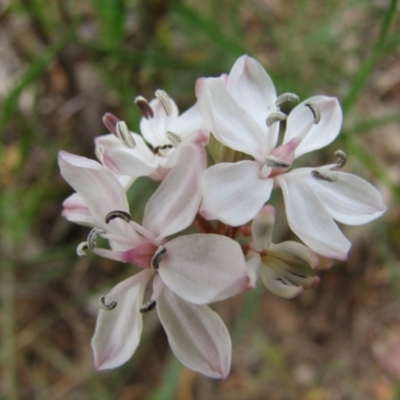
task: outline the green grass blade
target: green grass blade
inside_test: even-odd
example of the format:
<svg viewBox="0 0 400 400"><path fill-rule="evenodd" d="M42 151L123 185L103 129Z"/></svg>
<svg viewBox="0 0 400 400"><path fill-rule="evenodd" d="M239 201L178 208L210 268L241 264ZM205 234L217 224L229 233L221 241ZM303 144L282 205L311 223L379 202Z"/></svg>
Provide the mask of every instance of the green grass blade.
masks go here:
<svg viewBox="0 0 400 400"><path fill-rule="evenodd" d="M102 35L101 41L114 48L118 48L122 44L125 33L125 4L124 0L93 0L98 15L101 23Z"/></svg>
<svg viewBox="0 0 400 400"><path fill-rule="evenodd" d="M361 66L354 80L354 82L348 94L343 102L343 108L346 113L354 106L368 79L376 63L384 51L386 42L390 28L396 14L398 0L391 0L390 5L387 10L383 19L380 33L370 55Z"/></svg>
<svg viewBox="0 0 400 400"><path fill-rule="evenodd" d="M168 367L168 368L164 374L164 380L162 384L155 394L149 396L144 400L172 400L176 399L176 395L178 384L182 369L182 364L174 357L173 357Z"/></svg>
<svg viewBox="0 0 400 400"><path fill-rule="evenodd" d="M18 83L15 86L4 101L0 116L0 132L4 131L6 125L15 112L20 96L25 89L37 80L40 75L45 72L49 65L70 38L70 34L66 36L54 44L48 47L44 54L36 58L29 66Z"/></svg>
<svg viewBox="0 0 400 400"><path fill-rule="evenodd" d="M202 32L208 36L214 44L230 54L237 57L248 52L248 49L243 45L234 39L227 37L221 31L215 22L202 16L196 11L184 4L180 2L173 6L174 12L181 18L188 22L193 29Z"/></svg>

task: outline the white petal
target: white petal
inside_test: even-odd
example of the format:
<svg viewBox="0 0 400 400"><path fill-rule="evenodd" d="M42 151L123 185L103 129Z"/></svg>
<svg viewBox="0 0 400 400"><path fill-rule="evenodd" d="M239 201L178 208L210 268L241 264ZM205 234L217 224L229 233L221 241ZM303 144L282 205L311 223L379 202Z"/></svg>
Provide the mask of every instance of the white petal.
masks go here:
<svg viewBox="0 0 400 400"><path fill-rule="evenodd" d="M169 130L177 135L183 140L190 134L195 131L199 130L203 128L203 120L199 111L197 103L182 114L175 120L170 123Z"/></svg>
<svg viewBox="0 0 400 400"><path fill-rule="evenodd" d="M144 139L154 147L161 146L169 144L169 140L167 138L166 133L169 129L169 125L170 125L177 119L178 115L178 109L175 102L171 99L171 103L170 103L172 111L171 115L167 116L164 108L161 102L157 99L153 99L150 103L154 113L154 117L147 119L143 117L140 123L140 129Z"/></svg>
<svg viewBox="0 0 400 400"><path fill-rule="evenodd" d="M315 194L310 186L306 184L306 179L304 179L304 170L296 170L274 178L282 190L284 197L288 221L289 225L295 234L299 236L304 243L317 253L332 258L342 260L346 260L351 244L345 237L335 223L327 209Z"/></svg>
<svg viewBox="0 0 400 400"><path fill-rule="evenodd" d="M294 298L303 292L304 288L301 286L297 286L290 282L289 280L285 279L271 267L266 265L262 265L260 269L260 276L265 286L274 294L281 297L288 299Z"/></svg>
<svg viewBox="0 0 400 400"><path fill-rule="evenodd" d="M210 234L194 234L179 237L165 244L166 252L159 265L159 274L165 284L178 295L186 300L196 304L206 304L236 295L247 288L249 281L246 269L244 257L240 246L237 242L222 235Z"/></svg>
<svg viewBox="0 0 400 400"><path fill-rule="evenodd" d="M251 247L255 250L259 252L269 247L271 243L273 230L275 222L275 211L273 207L269 205L265 205L255 217L252 222L251 227L252 237L253 241Z"/></svg>
<svg viewBox="0 0 400 400"><path fill-rule="evenodd" d="M256 284L259 274L262 263L260 254L258 252L250 250L247 254L249 258L247 259L246 264L248 275L250 280L249 285L251 288L255 288Z"/></svg>
<svg viewBox="0 0 400 400"><path fill-rule="evenodd" d="M95 227L95 221L91 215L90 211L83 198L79 194L75 193L64 200L63 205L63 209L62 214L67 220L81 225Z"/></svg>
<svg viewBox="0 0 400 400"><path fill-rule="evenodd" d="M201 207L201 212L204 217L208 219L217 219L232 226L239 226L245 224L253 218L269 198L273 187L273 183L272 179L260 179L260 169L257 163L253 161L242 161L235 163L221 163L213 166L207 169L203 176L203 201Z"/></svg>
<svg viewBox="0 0 400 400"><path fill-rule="evenodd" d="M103 153L103 164L116 174L120 174L125 175L138 177L143 176L147 176L153 173L157 169L158 165L154 153L151 160L144 160L142 155L138 154L136 148L131 150L129 149L121 148L119 149L105 149Z"/></svg>
<svg viewBox="0 0 400 400"><path fill-rule="evenodd" d="M238 104L228 91L221 79L217 78L199 78L196 83L196 93L199 109L204 121L205 125L221 143L233 149L256 157L261 154L265 144L266 138L260 127L251 115L242 107Z"/></svg>
<svg viewBox="0 0 400 400"><path fill-rule="evenodd" d="M158 248L151 243L142 243L132 248L125 250L113 250L98 248L93 249L93 253L97 254L103 257L123 262L128 262L137 266L145 268L151 268L151 261L157 249ZM121 243L118 239L116 243Z"/></svg>
<svg viewBox="0 0 400 400"><path fill-rule="evenodd" d="M92 160L62 151L60 150L58 160L62 176L74 189L83 199L89 208L97 227L101 227L107 229L104 220L108 213L115 210L129 212L129 207L124 189L113 173L94 160ZM116 222L124 222L122 221L116 221L112 224L117 226Z"/></svg>
<svg viewBox="0 0 400 400"><path fill-rule="evenodd" d="M272 251L262 258L264 266L262 269L268 268L272 270L270 277L274 276L272 284L271 282L265 283L268 287L268 283L275 287L275 289L277 284L279 288L283 284L286 286L290 286L301 287L307 289L314 287L320 282L320 278L314 275L314 273L307 261L292 255L279 252ZM259 273L264 276L263 280L266 282L268 275L265 270ZM295 242L287 242L292 244ZM276 294L281 295L280 294L273 292Z"/></svg>
<svg viewBox="0 0 400 400"><path fill-rule="evenodd" d="M229 373L231 360L231 349L232 347L229 333L221 318L207 306L203 305L195 305L188 302L175 295L172 291L165 287L157 300L157 311L168 338L169 343L174 354L186 367L212 378L226 378Z"/></svg>
<svg viewBox="0 0 400 400"><path fill-rule="evenodd" d="M201 146L191 145L187 145L180 149L179 159L153 195L147 202L143 222L143 226L160 238L164 238L170 235L178 232L188 227L192 222L199 208L201 200L201 188L200 179L202 174L206 167L206 156L205 149Z"/></svg>
<svg viewBox="0 0 400 400"><path fill-rule="evenodd" d="M332 97L324 96L315 96L305 100L292 110L287 120L287 127L283 143L285 144L298 135L304 139L302 141L295 151L295 159L304 154L324 147L331 143L336 138L340 131L343 119L341 107L337 99ZM320 110L321 116L321 121L317 124L313 124L313 114L309 107L305 106L306 103L314 103L316 107Z"/></svg>
<svg viewBox="0 0 400 400"><path fill-rule="evenodd" d="M139 344L142 330L142 316L140 312L140 308L143 303L143 296L147 284L154 274L154 272L149 270L145 270L122 282L113 288L106 297L106 302L117 301L117 306L111 310L106 310L100 309L97 320L95 333L92 339L92 347L94 352L95 364L96 369L100 370L116 368L124 363L131 358Z"/></svg>
<svg viewBox="0 0 400 400"><path fill-rule="evenodd" d="M317 268L320 262L318 255L309 248L300 243L295 242L291 241L287 241L277 244L272 244L268 249L269 253L273 252L274 257L278 257L289 264L298 263L306 263L313 269Z"/></svg>
<svg viewBox="0 0 400 400"><path fill-rule="evenodd" d="M275 101L277 97L274 85L271 79L261 64L253 58L245 55L237 60L230 71L227 86L228 90L239 105L246 109L257 122L263 131L267 133L266 119L271 112L276 111Z"/></svg>
<svg viewBox="0 0 400 400"><path fill-rule="evenodd" d="M307 182L335 220L348 225L357 225L369 222L381 216L387 209L382 196L376 188L363 179L355 175L343 172L337 171L338 176L338 180L334 182L328 182L323 180L312 178L310 168L310 175L306 178Z"/></svg>

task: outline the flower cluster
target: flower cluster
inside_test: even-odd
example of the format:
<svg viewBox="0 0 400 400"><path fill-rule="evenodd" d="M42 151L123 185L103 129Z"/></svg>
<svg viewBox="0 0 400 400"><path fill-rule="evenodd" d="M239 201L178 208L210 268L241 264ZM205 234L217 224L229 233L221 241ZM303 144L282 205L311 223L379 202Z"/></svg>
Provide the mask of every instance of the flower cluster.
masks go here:
<svg viewBox="0 0 400 400"><path fill-rule="evenodd" d="M63 215L70 221L92 227L87 240L78 246L77 253L84 256L86 249L104 257L136 265L143 270L115 286L108 294L100 298L100 308L92 344L96 369L115 368L126 362L134 353L140 342L144 313L156 310L175 355L184 365L209 377L224 378L230 373L231 343L229 333L222 320L208 305L255 287L258 276L272 293L285 298L292 298L320 283L315 270L330 267L333 259L345 260L351 244L334 221L350 225L365 224L381 215L387 209L378 190L363 179L340 170L346 162L346 154L338 149L336 163L319 167L291 169L293 162L304 154L321 148L331 143L340 132L342 121L341 108L336 98L321 95L312 97L300 103L287 115L280 110L283 103L300 101L293 93L277 94L271 79L260 64L251 57L241 56L228 74L215 78L199 78L196 84L197 103L180 116L174 101L163 90L157 90L152 102L138 96L135 102L142 115L139 134L131 132L125 122L108 112L102 120L111 133L95 139L98 162L62 151L58 155L61 174L76 192L63 202ZM126 192L140 175L161 182L147 203L141 225L131 217ZM303 243L291 241L274 244L272 238L276 210L268 203L272 190L281 187L289 226ZM95 243L98 236L108 240L109 248L98 248ZM280 123L285 120L286 130L279 145ZM198 233L180 233L192 225Z"/></svg>

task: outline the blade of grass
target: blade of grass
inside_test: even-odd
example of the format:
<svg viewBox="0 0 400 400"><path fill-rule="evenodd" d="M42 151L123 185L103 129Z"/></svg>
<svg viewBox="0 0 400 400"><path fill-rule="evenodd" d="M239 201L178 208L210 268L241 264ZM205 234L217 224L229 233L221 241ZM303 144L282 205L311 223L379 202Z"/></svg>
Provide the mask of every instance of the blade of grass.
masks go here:
<svg viewBox="0 0 400 400"><path fill-rule="evenodd" d="M363 89L376 63L385 50L385 44L388 34L396 13L398 0L391 0L390 4L384 16L378 38L372 49L370 56L366 59L359 69L349 92L342 104L344 112L349 112L354 105Z"/></svg>
<svg viewBox="0 0 400 400"><path fill-rule="evenodd" d="M239 314L236 320L235 326L232 335L232 343L234 348L238 344L243 336L246 332L246 329L250 322L259 311L259 306L260 302L261 292L260 288L257 288L246 293L243 305Z"/></svg>
<svg viewBox="0 0 400 400"><path fill-rule="evenodd" d="M171 400L176 399L176 395L178 387L179 380L183 366L174 356L170 362L168 367L164 374L164 381L154 394L146 397L145 400Z"/></svg>
<svg viewBox="0 0 400 400"><path fill-rule="evenodd" d="M173 7L173 11L181 18L188 22L193 29L204 33L211 39L212 43L221 48L226 52L228 52L232 55L237 57L248 52L245 46L234 39L225 36L220 30L217 24L211 20L203 17L196 11L181 2L177 2Z"/></svg>
<svg viewBox="0 0 400 400"><path fill-rule="evenodd" d="M390 190L397 201L400 202L400 187L394 184L387 175L386 171L379 164L374 157L370 154L353 140L349 140L347 144L350 154L354 154L358 159L364 166L368 166L369 169L375 177L386 185Z"/></svg>
<svg viewBox="0 0 400 400"><path fill-rule="evenodd" d="M389 124L396 123L400 122L400 113L389 115L384 117L374 118L369 120L361 121L355 123L348 129L345 130L346 134L351 135L355 134L360 135L369 131L375 128L382 127Z"/></svg>
<svg viewBox="0 0 400 400"><path fill-rule="evenodd" d="M117 48L122 45L125 33L125 0L115 0L111 1L107 0L92 0L96 8L100 20L102 32L102 36L99 42L103 42L107 45Z"/></svg>
<svg viewBox="0 0 400 400"><path fill-rule="evenodd" d="M20 96L25 89L36 81L39 76L44 73L57 54L71 38L69 34L47 48L43 55L39 56L35 59L34 59L25 72L20 80L15 86L4 101L0 116L0 132L4 131L6 125L13 115L16 109Z"/></svg>

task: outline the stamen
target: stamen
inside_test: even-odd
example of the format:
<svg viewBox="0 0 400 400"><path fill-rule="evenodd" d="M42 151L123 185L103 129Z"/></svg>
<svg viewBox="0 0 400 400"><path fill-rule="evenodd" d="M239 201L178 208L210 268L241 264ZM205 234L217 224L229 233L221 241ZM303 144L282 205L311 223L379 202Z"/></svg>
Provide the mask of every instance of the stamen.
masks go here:
<svg viewBox="0 0 400 400"><path fill-rule="evenodd" d="M126 222L128 223L132 220L131 215L127 212L118 210L110 212L106 215L105 220L106 224L107 224L112 220L116 218L118 218L122 219Z"/></svg>
<svg viewBox="0 0 400 400"><path fill-rule="evenodd" d="M159 99L162 105L163 106L167 116L170 116L172 113L172 100L169 96L165 91L159 89L155 92L155 96Z"/></svg>
<svg viewBox="0 0 400 400"><path fill-rule="evenodd" d="M271 155L266 158L266 165L270 167L277 168L286 168L290 167L290 164L285 161L278 158L272 155Z"/></svg>
<svg viewBox="0 0 400 400"><path fill-rule="evenodd" d="M88 243L89 242L81 242L77 247L76 252L79 257L86 256L86 254L85 250L89 248Z"/></svg>
<svg viewBox="0 0 400 400"><path fill-rule="evenodd" d="M275 103L276 107L278 107L278 108L284 103L289 101L293 102L297 102L299 101L299 97L296 94L292 93L284 93L279 96L278 97Z"/></svg>
<svg viewBox="0 0 400 400"><path fill-rule="evenodd" d="M157 300L151 299L141 307L140 310L141 313L145 313L150 311L153 310L156 306L156 301Z"/></svg>
<svg viewBox="0 0 400 400"><path fill-rule="evenodd" d="M88 249L92 251L96 248L96 241L99 236L105 232L104 230L97 228L93 228L89 233L87 239L87 241Z"/></svg>
<svg viewBox="0 0 400 400"><path fill-rule="evenodd" d="M154 154L156 154L160 155L159 152L160 150L164 150L174 148L174 146L172 145L166 144L168 145L158 146L153 149Z"/></svg>
<svg viewBox="0 0 400 400"><path fill-rule="evenodd" d="M321 118L321 114L319 109L315 103L306 103L305 106L309 108L311 111L313 115L314 119L314 124L318 124L319 123Z"/></svg>
<svg viewBox="0 0 400 400"><path fill-rule="evenodd" d="M123 121L119 121L116 126L116 130L118 138L125 144L125 146L132 149L136 147L136 144L134 139L125 122Z"/></svg>
<svg viewBox="0 0 400 400"><path fill-rule="evenodd" d="M314 178L324 180L329 182L333 182L337 181L339 177L338 173L337 173L325 168L315 168L317 169L311 171L311 173Z"/></svg>
<svg viewBox="0 0 400 400"><path fill-rule="evenodd" d="M159 268L159 264L162 259L167 251L165 247L161 246L160 246L155 253L151 261L151 267L156 270Z"/></svg>
<svg viewBox="0 0 400 400"><path fill-rule="evenodd" d="M337 163L335 167L332 168L332 170L337 170L342 168L346 164L347 160L347 156L345 152L341 150L337 150L335 153L335 156L338 157Z"/></svg>
<svg viewBox="0 0 400 400"><path fill-rule="evenodd" d="M106 302L106 296L101 296L99 300L99 304L100 308L106 311L110 311L117 307L118 302L115 301L111 301L108 305Z"/></svg>
<svg viewBox="0 0 400 400"><path fill-rule="evenodd" d="M117 135L116 129L116 125L119 121L119 120L116 116L111 113L109 113L107 112L102 118L103 123L109 131L115 135Z"/></svg>
<svg viewBox="0 0 400 400"><path fill-rule="evenodd" d="M135 98L135 103L143 117L147 119L153 118L154 117L154 113L152 108L147 99L142 96L139 96Z"/></svg>
<svg viewBox="0 0 400 400"><path fill-rule="evenodd" d="M175 133L168 131L167 131L166 135L167 137L175 148L181 143L181 138Z"/></svg>
<svg viewBox="0 0 400 400"><path fill-rule="evenodd" d="M286 120L287 116L287 115L281 112L274 112L268 115L266 122L267 127L269 127L276 122Z"/></svg>

